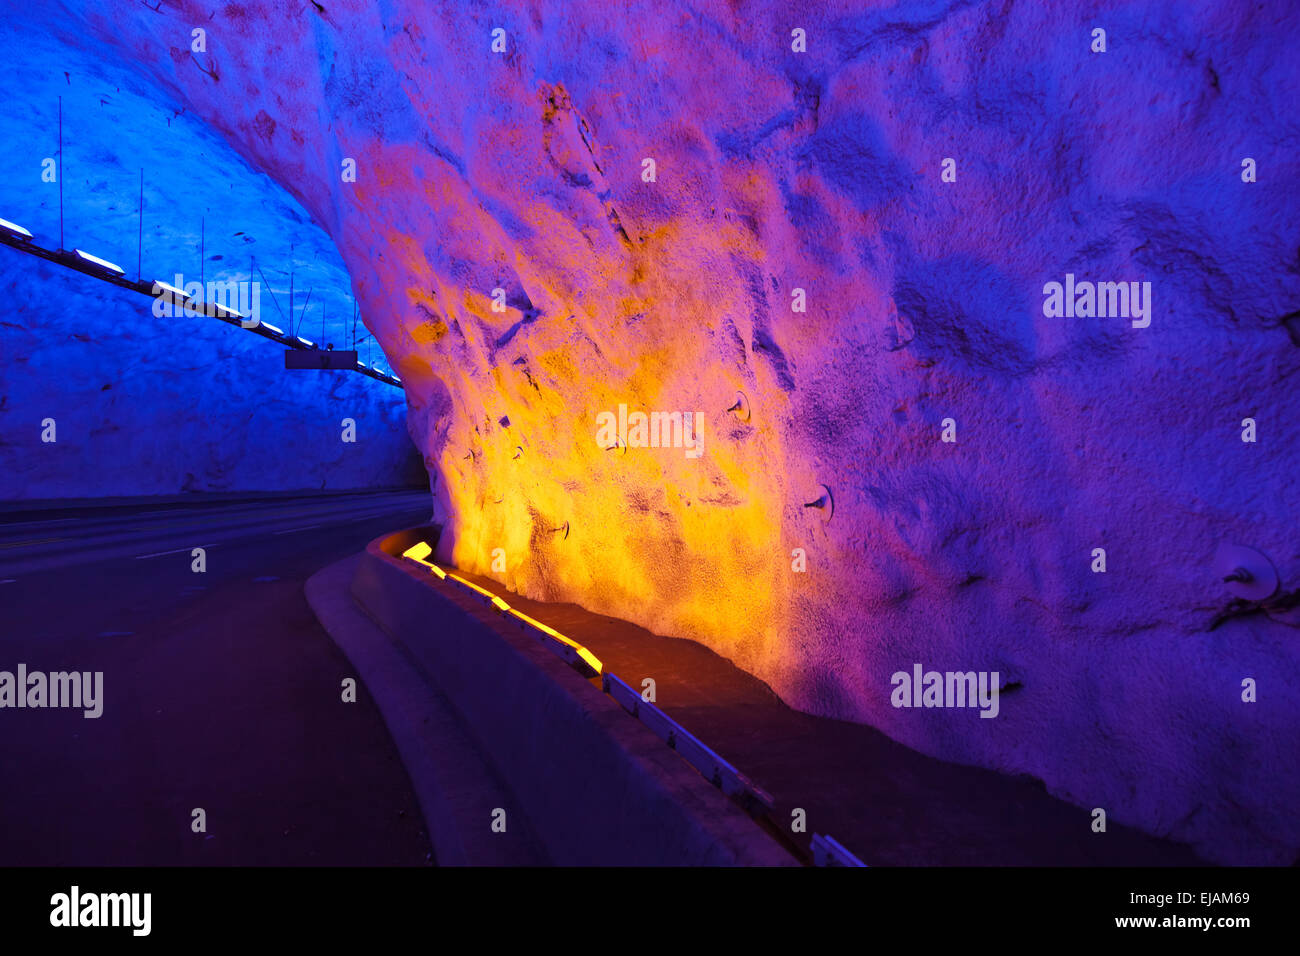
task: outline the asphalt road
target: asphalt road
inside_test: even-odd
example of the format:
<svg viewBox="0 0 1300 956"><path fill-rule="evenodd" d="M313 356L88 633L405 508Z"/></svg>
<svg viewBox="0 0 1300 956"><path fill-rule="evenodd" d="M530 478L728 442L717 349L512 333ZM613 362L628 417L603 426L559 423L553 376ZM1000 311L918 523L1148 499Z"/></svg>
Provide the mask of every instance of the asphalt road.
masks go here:
<svg viewBox="0 0 1300 956"><path fill-rule="evenodd" d="M415 796L383 721L359 679L356 703L343 702L343 680L353 676L349 663L317 623L304 598L303 583L315 570L358 551L381 533L427 520L430 508L427 491L88 509L0 515L0 670L103 672L103 716L87 719L79 709L0 709L0 865L429 865L433 859ZM192 570L194 547L206 549L206 571ZM203 809L207 830L195 833L195 809Z"/></svg>

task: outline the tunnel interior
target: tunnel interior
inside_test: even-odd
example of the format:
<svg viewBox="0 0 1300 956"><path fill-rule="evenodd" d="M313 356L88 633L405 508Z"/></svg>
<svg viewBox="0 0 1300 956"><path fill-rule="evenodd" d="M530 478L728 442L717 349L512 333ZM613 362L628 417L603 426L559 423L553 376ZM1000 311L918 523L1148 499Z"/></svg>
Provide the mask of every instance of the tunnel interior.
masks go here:
<svg viewBox="0 0 1300 956"><path fill-rule="evenodd" d="M1300 856L1299 789L1300 424L1294 391L1300 361L1299 78L1292 64L1300 17L1282 4L1107 4L1086 13L1055 4L833 3L806 10L779 2L438 4L333 0L290 13L277 4L38 2L15 12L0 36L9 65L0 215L49 238L61 224L65 238L144 274L261 278L263 319L348 348L400 379L400 390L357 375L285 372L278 348L244 330L202 320L154 321L146 302L1 248L0 484L7 500L429 485L435 560L528 601L567 605L710 649L801 713L870 726L928 757L1040 781L1050 795L1225 863L1293 864ZM985 706L953 706L942 677L978 673ZM62 109L61 195L40 173L55 150L56 109ZM40 446L43 419L58 421L59 443ZM361 444L339 441L344 418L359 424ZM137 244L139 171L143 169L143 240Z"/></svg>
<svg viewBox="0 0 1300 956"><path fill-rule="evenodd" d="M405 434L405 405L400 391L357 376L285 375L281 353L271 342L216 320L154 312L152 301L34 258L6 251L0 276L4 291L5 406L22 410L0 419L0 482L5 500L124 497L195 492L311 491L422 484L425 480L419 455ZM0 207L47 248L84 249L150 281L257 285L259 316L273 327L337 349L356 347L360 360L388 373L388 360L358 317L350 277L332 241L290 194L248 165L230 145L173 98L151 86L130 65L51 37L42 10L14 16L0 35L0 52L13 74L5 116L5 164ZM31 455L27 411L54 422L56 440ZM361 422L360 443L340 443L344 416Z"/></svg>

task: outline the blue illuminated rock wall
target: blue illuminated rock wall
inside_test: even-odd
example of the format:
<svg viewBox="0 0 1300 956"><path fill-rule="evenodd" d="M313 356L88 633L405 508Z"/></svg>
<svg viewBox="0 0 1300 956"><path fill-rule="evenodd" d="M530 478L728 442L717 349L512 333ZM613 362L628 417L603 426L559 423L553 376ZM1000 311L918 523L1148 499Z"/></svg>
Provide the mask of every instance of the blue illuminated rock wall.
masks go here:
<svg viewBox="0 0 1300 956"><path fill-rule="evenodd" d="M424 474L405 428L405 403L400 391L357 374L342 372L284 371L281 348L236 327L205 318L154 320L149 299L0 247L0 338L5 356L0 371L0 500L176 494L182 492L336 490L416 484ZM356 442L342 442L344 417L356 420ZM42 442L43 420L54 419L56 442Z"/></svg>
<svg viewBox="0 0 1300 956"><path fill-rule="evenodd" d="M407 434L403 392L352 372L285 371L283 348L247 331L204 317L155 318L151 299L0 246L0 500L252 491L333 490L409 485L425 478L419 455ZM330 239L280 186L249 166L201 122L92 48L62 44L48 35L36 11L15 12L0 31L0 99L0 216L23 225L46 248L59 246L58 183L43 181L45 157L57 159L59 97L63 99L64 242L120 264L134 279L138 259L147 278L259 281L261 319L289 329L289 273L293 272L295 315L302 335L318 342L324 316L327 341L345 348L353 336L350 279ZM140 250L137 218L140 170L144 171L145 232ZM360 346L361 358L385 369L383 352L369 342ZM345 417L356 422L356 442L342 441ZM43 420L53 419L55 442L42 441Z"/></svg>

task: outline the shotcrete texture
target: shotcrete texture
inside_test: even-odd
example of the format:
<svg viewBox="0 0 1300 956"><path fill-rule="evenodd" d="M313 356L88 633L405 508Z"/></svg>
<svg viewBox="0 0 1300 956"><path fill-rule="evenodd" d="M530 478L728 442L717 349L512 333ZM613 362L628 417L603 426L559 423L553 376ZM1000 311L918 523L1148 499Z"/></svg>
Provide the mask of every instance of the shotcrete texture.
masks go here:
<svg viewBox="0 0 1300 956"><path fill-rule="evenodd" d="M424 477L419 455L404 432L406 405L399 390L348 372L284 371L283 346L208 317L154 316L153 300L7 248L0 250L0 501L185 494L341 490L415 484ZM224 140L134 72L131 64L99 56L93 47L48 36L51 10L7 10L0 31L0 102L0 215L24 225L47 249L59 246L59 184L41 181L43 159L57 156L59 111L63 120L64 245L89 250L147 278L258 282L262 319L290 330L290 270L298 280L294 318L301 333L321 342L320 319L328 317L328 342L345 343L353 308L346 270L332 242L279 186L244 162ZM355 442L342 442L344 417L355 422ZM144 221L137 220L141 169L144 173ZM41 440L46 420L55 424L54 442Z"/></svg>
<svg viewBox="0 0 1300 956"><path fill-rule="evenodd" d="M1224 539L1260 549L1278 566L1284 590L1300 587L1295 373L1300 367L1297 70L1300 12L1289 3L747 3L701 2L432 3L323 0L295 10L275 2L138 4L69 2L50 22L61 37L133 63L300 200L339 245L364 313L407 388L410 427L436 483L435 507L446 525L439 556L536 598L571 601L716 648L803 710L869 723L931 755L1040 777L1051 792L1227 861L1290 863L1300 854L1299 630L1259 613L1210 624L1230 600L1210 561ZM996 670L1006 688L996 720L967 709L894 709L890 676L919 662L929 670ZM597 415L629 410L704 412L703 453L598 444ZM1044 316L1043 285L1078 279L1151 282L1151 319ZM1240 440L1246 417L1257 419L1258 442ZM1258 702L1242 702L1243 679L1257 680ZM1241 181L1245 157L1257 161L1258 182ZM193 28L206 30L206 52L191 53ZM792 29L806 30L807 53L792 50ZM1094 28L1106 29L1107 52L1092 52ZM792 571L794 548L807 552L807 572ZM1106 572L1093 572L1093 549L1106 549ZM829 488L835 507L808 508Z"/></svg>

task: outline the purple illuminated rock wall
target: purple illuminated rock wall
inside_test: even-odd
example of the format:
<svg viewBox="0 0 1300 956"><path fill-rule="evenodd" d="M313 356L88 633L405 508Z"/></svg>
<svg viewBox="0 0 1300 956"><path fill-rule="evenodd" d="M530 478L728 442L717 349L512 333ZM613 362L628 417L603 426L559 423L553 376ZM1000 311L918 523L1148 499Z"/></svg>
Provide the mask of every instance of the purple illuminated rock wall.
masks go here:
<svg viewBox="0 0 1300 956"><path fill-rule="evenodd" d="M1300 587L1300 420L1294 395L1300 363L1298 16L1290 3L681 3L449 4L328 0L296 10L256 0L235 4L71 3L51 22L61 37L133 63L301 200L338 243L366 317L407 386L414 432L437 479L436 506L449 523L441 554L536 597L563 599L707 643L764 679L794 707L868 723L929 754L1041 777L1051 792L1229 862L1292 862L1300 851L1300 630L1258 613L1209 627L1231 599L1210 560L1225 539L1268 554L1288 591ZM889 676L916 663L941 670L997 670L1008 687L995 720L970 710L894 709ZM622 403L636 410L703 410L705 453L598 447L595 416ZM1044 316L1044 283L1079 280L1151 282L1151 320ZM206 29L206 52L191 54L191 29ZM1258 681L1258 702L1242 702L1243 679ZM743 390L752 417L725 411ZM792 28L806 30L807 53L792 51ZM1241 441L1244 418L1257 420L1258 441ZM807 573L791 571L794 548L806 549ZM806 507L829 487L835 510ZM1106 549L1106 573L1092 572L1094 548ZM1242 182L1244 158L1256 161L1257 182ZM347 157L358 164L355 184L339 175ZM505 53L491 52L493 29L505 30ZM1106 30L1106 52L1092 52L1094 28ZM491 310L494 288L504 289L507 312Z"/></svg>

